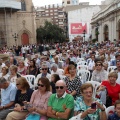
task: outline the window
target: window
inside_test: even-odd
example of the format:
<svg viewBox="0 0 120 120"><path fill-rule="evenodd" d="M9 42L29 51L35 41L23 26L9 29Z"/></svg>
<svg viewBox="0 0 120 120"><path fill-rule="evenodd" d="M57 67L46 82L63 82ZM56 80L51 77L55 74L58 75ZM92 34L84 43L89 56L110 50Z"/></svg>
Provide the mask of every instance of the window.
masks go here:
<svg viewBox="0 0 120 120"><path fill-rule="evenodd" d="M67 1L67 4L70 4L70 1Z"/></svg>
<svg viewBox="0 0 120 120"><path fill-rule="evenodd" d="M21 0L21 9L22 11L26 11L26 4L24 0Z"/></svg>

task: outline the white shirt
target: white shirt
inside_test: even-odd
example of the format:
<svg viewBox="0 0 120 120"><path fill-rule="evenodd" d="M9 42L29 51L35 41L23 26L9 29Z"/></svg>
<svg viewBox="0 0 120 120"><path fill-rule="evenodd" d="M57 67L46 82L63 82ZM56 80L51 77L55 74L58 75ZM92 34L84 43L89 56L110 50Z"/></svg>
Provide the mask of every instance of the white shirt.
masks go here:
<svg viewBox="0 0 120 120"><path fill-rule="evenodd" d="M120 72L118 72L118 80L117 78L116 83L120 84Z"/></svg>
<svg viewBox="0 0 120 120"><path fill-rule="evenodd" d="M54 74L63 75L64 71L63 69L59 69L59 67L55 73L52 69L51 74Z"/></svg>
<svg viewBox="0 0 120 120"><path fill-rule="evenodd" d="M95 67L95 62L91 60L90 60L88 65L88 69L91 70L93 70L94 65Z"/></svg>

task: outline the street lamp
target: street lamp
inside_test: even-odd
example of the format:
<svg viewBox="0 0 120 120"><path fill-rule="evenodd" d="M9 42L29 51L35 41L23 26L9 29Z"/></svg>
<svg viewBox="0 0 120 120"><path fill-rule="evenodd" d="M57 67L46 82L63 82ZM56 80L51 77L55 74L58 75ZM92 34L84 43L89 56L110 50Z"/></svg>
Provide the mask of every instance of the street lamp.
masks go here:
<svg viewBox="0 0 120 120"><path fill-rule="evenodd" d="M17 47L17 41L16 43L18 36L17 32L16 34L15 32L14 35L12 35L15 41Z"/></svg>
<svg viewBox="0 0 120 120"><path fill-rule="evenodd" d="M98 42L99 29L98 31L99 27L99 23L97 21L96 26L96 38Z"/></svg>
<svg viewBox="0 0 120 120"><path fill-rule="evenodd" d="M84 30L83 33L84 42L85 42L85 38L86 30Z"/></svg>

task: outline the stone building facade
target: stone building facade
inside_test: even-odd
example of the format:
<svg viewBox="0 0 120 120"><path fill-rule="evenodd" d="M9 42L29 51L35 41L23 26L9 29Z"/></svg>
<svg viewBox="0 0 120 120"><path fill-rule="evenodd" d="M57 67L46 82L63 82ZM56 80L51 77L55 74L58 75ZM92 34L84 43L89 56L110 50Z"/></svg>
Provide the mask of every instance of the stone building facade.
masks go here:
<svg viewBox="0 0 120 120"><path fill-rule="evenodd" d="M112 41L116 40L120 40L120 0L106 0L105 2L107 2L108 1L109 5L107 5L107 7L93 16L92 19L91 26L92 24L92 39L95 39L99 41L100 42L108 40Z"/></svg>
<svg viewBox="0 0 120 120"><path fill-rule="evenodd" d="M5 2L5 4L10 3L10 2L13 3L11 6L7 6L6 8L6 5L1 7L0 5L0 45L4 45L7 44L8 46L19 45L23 45L32 44L36 43L36 29L35 14L33 5L32 0L4 0ZM17 2L20 6L20 8L14 8L14 2Z"/></svg>

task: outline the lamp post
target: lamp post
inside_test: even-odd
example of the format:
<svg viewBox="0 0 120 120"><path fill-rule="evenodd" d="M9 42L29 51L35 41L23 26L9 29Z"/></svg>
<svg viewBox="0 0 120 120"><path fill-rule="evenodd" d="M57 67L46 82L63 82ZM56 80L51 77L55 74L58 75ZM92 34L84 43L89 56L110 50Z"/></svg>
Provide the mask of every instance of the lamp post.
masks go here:
<svg viewBox="0 0 120 120"><path fill-rule="evenodd" d="M16 34L15 32L14 35L12 35L15 41L17 47L17 41L16 43L18 36L17 32Z"/></svg>
<svg viewBox="0 0 120 120"><path fill-rule="evenodd" d="M97 21L96 26L96 38L98 42L99 29L98 31L99 27L99 23Z"/></svg>
<svg viewBox="0 0 120 120"><path fill-rule="evenodd" d="M84 41L82 42L85 42L85 38L86 30L83 31L83 35Z"/></svg>

